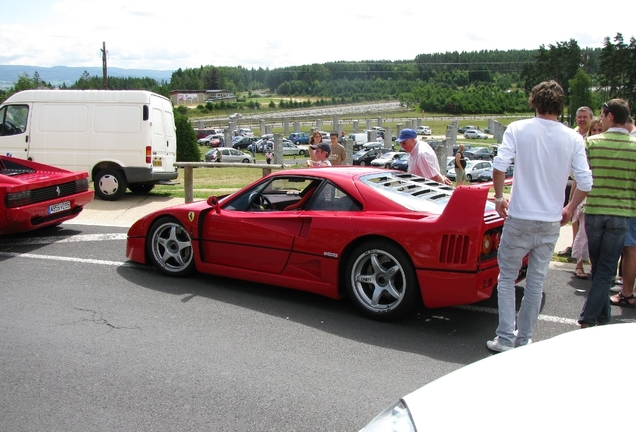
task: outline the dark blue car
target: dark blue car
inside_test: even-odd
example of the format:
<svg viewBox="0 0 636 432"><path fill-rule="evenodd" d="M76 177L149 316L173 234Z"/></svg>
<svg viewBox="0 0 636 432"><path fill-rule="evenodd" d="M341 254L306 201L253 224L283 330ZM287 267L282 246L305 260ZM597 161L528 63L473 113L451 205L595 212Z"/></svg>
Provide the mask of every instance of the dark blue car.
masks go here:
<svg viewBox="0 0 636 432"><path fill-rule="evenodd" d="M397 169L402 171L407 172L408 168L408 153L402 155L397 159L393 161L391 165L391 169Z"/></svg>

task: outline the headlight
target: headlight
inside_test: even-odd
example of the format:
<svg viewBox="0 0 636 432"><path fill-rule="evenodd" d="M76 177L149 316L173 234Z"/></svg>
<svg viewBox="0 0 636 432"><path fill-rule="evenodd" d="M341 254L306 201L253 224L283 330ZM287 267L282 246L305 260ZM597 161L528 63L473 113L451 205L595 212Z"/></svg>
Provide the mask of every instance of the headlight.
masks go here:
<svg viewBox="0 0 636 432"><path fill-rule="evenodd" d="M416 432L416 429L409 412L407 408L401 400L399 402L383 411L364 427L360 432Z"/></svg>

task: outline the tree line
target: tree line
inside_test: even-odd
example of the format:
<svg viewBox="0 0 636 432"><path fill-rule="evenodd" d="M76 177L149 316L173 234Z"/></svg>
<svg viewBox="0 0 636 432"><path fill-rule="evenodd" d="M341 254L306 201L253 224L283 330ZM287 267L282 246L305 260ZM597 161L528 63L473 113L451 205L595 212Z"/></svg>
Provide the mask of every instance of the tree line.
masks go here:
<svg viewBox="0 0 636 432"><path fill-rule="evenodd" d="M633 36L627 43L619 32L614 38L605 37L602 48L581 48L574 39L540 47L536 50L491 50L421 54L411 61L379 61L335 62L270 69L258 68L203 66L197 68L179 69L172 74L170 82L159 82L150 78L108 78L108 89L146 89L166 96L173 90L227 89L235 93L248 92L248 97L235 108L258 107L260 103L251 100L254 91L266 89L280 99L278 106L302 106L397 99L405 105L429 112L458 114L501 113L528 112L527 96L534 85L548 79L557 80L564 88L571 114L578 106L585 105L598 108L604 100L619 97L626 99L633 107L636 102L636 40ZM13 92L29 88L52 87L42 82L36 72L33 77L21 75L14 87L0 97L4 99ZM103 77L89 76L86 71L69 89L100 89L103 85ZM273 108L277 105L270 101L269 106Z"/></svg>

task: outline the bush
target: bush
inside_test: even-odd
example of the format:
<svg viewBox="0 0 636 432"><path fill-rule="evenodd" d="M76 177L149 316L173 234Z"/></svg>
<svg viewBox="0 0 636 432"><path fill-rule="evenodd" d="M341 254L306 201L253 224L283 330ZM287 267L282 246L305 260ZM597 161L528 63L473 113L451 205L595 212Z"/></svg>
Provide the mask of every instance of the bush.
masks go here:
<svg viewBox="0 0 636 432"><path fill-rule="evenodd" d="M177 162L200 162L201 158L201 155L194 130L186 115L182 115L178 109L175 113L175 120L177 144Z"/></svg>
<svg viewBox="0 0 636 432"><path fill-rule="evenodd" d="M177 112L183 115L187 115L188 113L188 108L184 105L180 105L176 107L175 112Z"/></svg>

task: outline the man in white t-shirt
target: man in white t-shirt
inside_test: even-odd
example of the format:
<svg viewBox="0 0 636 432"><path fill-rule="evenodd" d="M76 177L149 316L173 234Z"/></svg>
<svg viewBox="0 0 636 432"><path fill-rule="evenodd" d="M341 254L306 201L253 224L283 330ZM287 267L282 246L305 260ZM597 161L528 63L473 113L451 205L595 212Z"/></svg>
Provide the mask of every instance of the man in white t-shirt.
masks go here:
<svg viewBox="0 0 636 432"><path fill-rule="evenodd" d="M511 122L504 134L503 141L493 162L493 178L496 210L500 216L506 219L498 251L499 276L498 289L499 323L494 340L489 340L486 347L497 352L506 351L530 343L542 300L543 285L561 226L570 221L575 209L592 188L592 176L588 164L583 140L579 134L561 123L558 118L563 111L565 97L561 86L555 81L547 81L532 88L529 104L536 110L536 118ZM515 283L524 258L529 253L529 257L525 290L518 316L516 316ZM505 172L514 159L515 168L514 179L509 202L503 195ZM577 190L568 205L564 209L565 187L571 172L577 182Z"/></svg>

